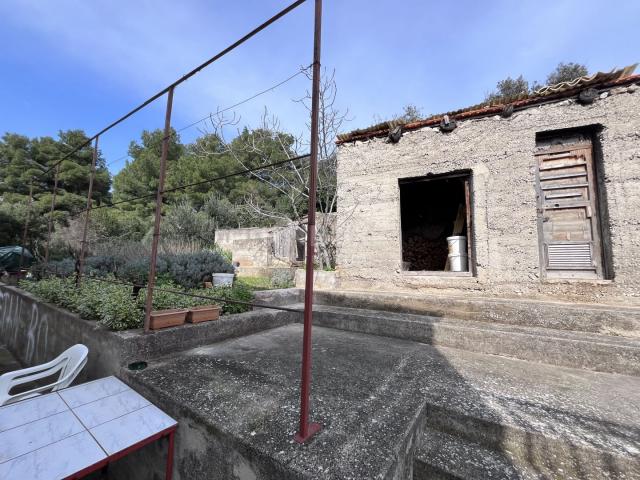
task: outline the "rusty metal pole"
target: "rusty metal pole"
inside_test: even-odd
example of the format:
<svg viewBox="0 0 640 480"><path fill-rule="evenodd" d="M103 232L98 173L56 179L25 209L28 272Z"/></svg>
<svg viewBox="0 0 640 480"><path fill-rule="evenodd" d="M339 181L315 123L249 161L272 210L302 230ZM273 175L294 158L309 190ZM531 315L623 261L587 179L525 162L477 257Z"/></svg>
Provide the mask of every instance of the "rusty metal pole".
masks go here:
<svg viewBox="0 0 640 480"><path fill-rule="evenodd" d="M27 214L26 214L24 227L22 240L20 260L19 265L19 275L22 270L24 260L25 246L27 238L30 218L31 214L33 198L33 179L31 179L29 189L29 194Z"/></svg>
<svg viewBox="0 0 640 480"><path fill-rule="evenodd" d="M150 323L150 315L152 310L153 292L155 281L157 255L160 232L161 214L163 199L166 168L171 130L171 116L174 88L173 86L168 90L167 97L164 131L160 164L159 180L156 198L154 229L152 245L149 274L147 285L147 292L145 308L144 331L148 334Z"/></svg>
<svg viewBox="0 0 640 480"><path fill-rule="evenodd" d="M309 423L312 356L313 291L315 250L315 232L317 175L318 153L318 139L320 80L321 28L322 6L322 0L315 0L314 52L312 81L311 136L309 187L309 198L307 232L306 261L306 274L304 308L304 324L302 362L300 408L299 430L295 437L295 442L304 443L321 429L320 423Z"/></svg>
<svg viewBox="0 0 640 480"><path fill-rule="evenodd" d="M81 282L84 266L84 259L86 251L86 241L92 205L92 200L93 186L96 168L98 153L98 146L99 136L96 136L95 138L89 183L87 199L87 205L84 220L83 231L80 254L78 261L78 270L76 273L76 286L79 286Z"/></svg>
<svg viewBox="0 0 640 480"><path fill-rule="evenodd" d="M48 226L47 241L45 247L45 253L44 258L45 268L49 267L48 266L49 256L49 250L51 238L53 223L53 214L54 214L58 183L59 165L57 165L55 169L54 176L54 185L50 210L48 221Z"/></svg>

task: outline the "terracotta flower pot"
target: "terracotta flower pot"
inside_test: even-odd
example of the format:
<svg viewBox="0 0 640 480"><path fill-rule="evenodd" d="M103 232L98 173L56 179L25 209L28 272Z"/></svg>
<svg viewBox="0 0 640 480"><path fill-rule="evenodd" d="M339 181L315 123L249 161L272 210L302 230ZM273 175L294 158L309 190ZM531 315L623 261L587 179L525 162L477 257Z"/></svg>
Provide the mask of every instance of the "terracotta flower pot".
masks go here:
<svg viewBox="0 0 640 480"><path fill-rule="evenodd" d="M194 307L190 308L187 317L187 322L194 323L216 320L219 318L221 310L220 306L214 305L207 305L203 306Z"/></svg>
<svg viewBox="0 0 640 480"><path fill-rule="evenodd" d="M188 311L187 309L168 309L166 310L152 311L150 315L150 329L160 329L184 324Z"/></svg>

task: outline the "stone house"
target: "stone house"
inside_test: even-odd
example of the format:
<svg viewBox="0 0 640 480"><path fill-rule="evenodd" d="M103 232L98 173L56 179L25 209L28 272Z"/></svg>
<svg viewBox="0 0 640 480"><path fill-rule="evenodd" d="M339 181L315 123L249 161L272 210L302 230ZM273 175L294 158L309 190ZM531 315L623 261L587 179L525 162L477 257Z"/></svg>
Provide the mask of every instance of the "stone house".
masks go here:
<svg viewBox="0 0 640 480"><path fill-rule="evenodd" d="M640 75L632 75L634 66L540 89L533 94L498 105L478 106L402 125L392 122L341 135L338 139L338 263L335 280L338 288L435 293L540 297L597 302L621 301L640 305ZM457 247L451 237L463 237Z"/></svg>

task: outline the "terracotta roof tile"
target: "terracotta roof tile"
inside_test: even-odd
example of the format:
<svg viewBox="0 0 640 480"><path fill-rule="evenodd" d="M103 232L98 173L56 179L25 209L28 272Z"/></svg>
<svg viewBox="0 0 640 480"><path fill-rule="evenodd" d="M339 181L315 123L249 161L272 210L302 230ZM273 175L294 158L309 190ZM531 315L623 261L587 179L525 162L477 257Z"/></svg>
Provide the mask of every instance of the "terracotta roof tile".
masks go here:
<svg viewBox="0 0 640 480"><path fill-rule="evenodd" d="M581 77L571 81L543 87L528 95L522 95L503 100L497 104L479 104L443 114L434 115L427 118L402 124L403 131L414 130L426 127L439 125L445 115L458 121L467 119L500 114L507 105L512 105L515 110L520 110L544 103L555 102L576 95L581 91L587 88L608 89L617 86L640 82L640 75L632 75L637 64L606 73L600 72L593 75ZM341 144L353 141L364 140L375 137L387 136L390 129L400 122L396 121L385 122L366 128L338 135L336 143Z"/></svg>

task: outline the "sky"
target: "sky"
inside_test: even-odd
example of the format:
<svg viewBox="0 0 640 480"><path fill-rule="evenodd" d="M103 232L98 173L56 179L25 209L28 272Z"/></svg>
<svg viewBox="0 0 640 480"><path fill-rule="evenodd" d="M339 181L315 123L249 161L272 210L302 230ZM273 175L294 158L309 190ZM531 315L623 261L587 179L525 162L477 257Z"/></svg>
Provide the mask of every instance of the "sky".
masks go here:
<svg viewBox="0 0 640 480"><path fill-rule="evenodd" d="M345 130L362 128L400 113L406 104L418 105L424 115L449 111L479 103L501 78L522 75L530 81L542 81L559 62L580 62L593 71L606 71L640 61L640 1L550 0L441 1L421 0L324 0L323 21L322 66L334 71L338 89L337 107L350 113ZM12 132L30 136L56 136L59 130L82 129L91 136L292 2L285 0L88 0L1 0L0 9L0 133ZM312 62L313 0L309 1L175 90L172 124L177 130L209 114L250 97L281 82ZM311 87L308 78L299 74L285 84L236 108L238 126L257 126L265 108L280 119L282 128L295 134L304 133L309 114L297 100ZM143 130L163 127L165 100L161 99L100 138L100 148L113 174L125 164L128 146ZM189 142L208 129L205 121L181 132L182 141Z"/></svg>

